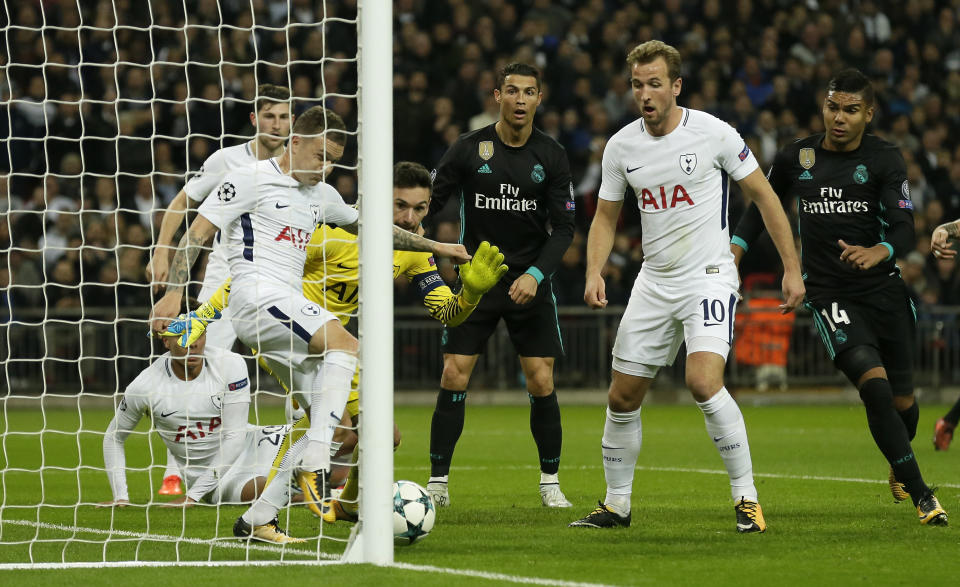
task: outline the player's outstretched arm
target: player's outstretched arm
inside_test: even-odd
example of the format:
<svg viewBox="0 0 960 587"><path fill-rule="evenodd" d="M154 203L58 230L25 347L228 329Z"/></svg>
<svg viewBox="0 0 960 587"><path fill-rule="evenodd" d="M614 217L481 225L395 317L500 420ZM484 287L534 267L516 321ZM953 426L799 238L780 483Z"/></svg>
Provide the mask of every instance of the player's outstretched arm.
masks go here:
<svg viewBox="0 0 960 587"><path fill-rule="evenodd" d="M462 264L472 259L462 244L442 243L428 239L408 231L394 224L393 231L394 250L400 250L424 252L430 252L436 256L450 258L455 264Z"/></svg>
<svg viewBox="0 0 960 587"><path fill-rule="evenodd" d="M129 505L129 499L126 475L125 454L125 440L140 421L140 412L134 408L126 406L126 397L108 426L103 439L103 454L105 468L111 488L113 500L99 503L98 507L124 506Z"/></svg>
<svg viewBox="0 0 960 587"><path fill-rule="evenodd" d="M762 172L756 169L738 182L746 197L756 203L768 231L777 249L784 267L784 276L782 284L784 303L780 305L781 312L785 313L795 310L802 302L805 292L799 261L794 245L793 235L788 220L778 197Z"/></svg>
<svg viewBox="0 0 960 587"><path fill-rule="evenodd" d="M198 214L177 247L170 269L169 282L165 295L153 306L150 318L152 331L162 332L168 323L179 314L179 309L185 287L189 279L191 269L204 244L216 233L217 227L202 215Z"/></svg>
<svg viewBox="0 0 960 587"><path fill-rule="evenodd" d="M168 276L171 250L173 246L173 239L178 227L185 220L188 201L186 192L182 189L171 202L163 216L157 241L145 271L147 277L154 285L154 289L159 289Z"/></svg>
<svg viewBox="0 0 960 587"><path fill-rule="evenodd" d="M622 200L614 201L599 199L595 215L592 221L588 236L587 247L586 285L584 295L584 301L590 308L599 309L605 308L608 302L605 293L605 283L601 274L603 268L607 261L612 250L616 229L616 225L622 206Z"/></svg>
<svg viewBox="0 0 960 587"><path fill-rule="evenodd" d="M931 238L931 248L937 258L953 258L957 255L957 251L952 247L953 242L960 238L960 220L942 224L933 231Z"/></svg>
<svg viewBox="0 0 960 587"><path fill-rule="evenodd" d="M460 276L463 286L463 297L467 303L475 305L479 302L481 297L495 285L509 269L508 265L503 264L504 256L496 246L491 246L489 242L483 241L475 252L472 259L460 267Z"/></svg>

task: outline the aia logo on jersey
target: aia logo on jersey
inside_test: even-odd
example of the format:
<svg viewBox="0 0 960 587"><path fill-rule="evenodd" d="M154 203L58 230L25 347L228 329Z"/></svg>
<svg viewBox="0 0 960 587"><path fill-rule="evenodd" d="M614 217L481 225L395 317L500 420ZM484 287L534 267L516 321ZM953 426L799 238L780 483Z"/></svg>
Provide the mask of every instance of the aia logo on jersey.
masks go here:
<svg viewBox="0 0 960 587"><path fill-rule="evenodd" d="M307 244L309 243L312 233L306 231L295 227L286 226L275 239L275 241L289 241L293 247L302 250L306 250Z"/></svg>
<svg viewBox="0 0 960 587"><path fill-rule="evenodd" d="M667 190L664 186L659 186L659 194L655 194L650 190L644 187L641 191L640 202L641 211L662 210L675 208L682 203L692 207L694 203L685 189L682 185L675 185L672 190L672 195L668 197Z"/></svg>

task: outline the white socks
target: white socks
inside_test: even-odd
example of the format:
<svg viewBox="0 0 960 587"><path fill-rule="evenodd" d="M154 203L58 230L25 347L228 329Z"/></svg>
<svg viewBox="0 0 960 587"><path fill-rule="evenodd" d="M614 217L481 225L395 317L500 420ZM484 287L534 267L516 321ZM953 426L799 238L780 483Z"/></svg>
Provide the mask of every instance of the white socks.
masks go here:
<svg viewBox="0 0 960 587"><path fill-rule="evenodd" d="M335 429L339 425L350 391L351 383L357 364L357 356L343 351L327 351L309 394L310 400L310 427L305 434L309 442L304 452L302 465L304 469L314 471L330 469L331 445Z"/></svg>
<svg viewBox="0 0 960 587"><path fill-rule="evenodd" d="M295 469L295 465L308 442L306 436L302 436L298 441L292 444L282 458L275 476L263 491L259 498L254 502L242 516L245 521L252 526L262 526L277 517L277 512L288 505L290 496L290 482Z"/></svg>
<svg viewBox="0 0 960 587"><path fill-rule="evenodd" d="M730 478L732 496L735 501L743 497L756 501L757 493L752 474L752 464L744 421L739 407L724 386L715 395L705 402L697 404L703 412L707 431L719 452Z"/></svg>
<svg viewBox="0 0 960 587"><path fill-rule="evenodd" d="M607 408L601 448L607 489L605 505L617 514L624 516L630 513L630 502L636 461L641 449L642 441L641 409L625 413L613 412Z"/></svg>

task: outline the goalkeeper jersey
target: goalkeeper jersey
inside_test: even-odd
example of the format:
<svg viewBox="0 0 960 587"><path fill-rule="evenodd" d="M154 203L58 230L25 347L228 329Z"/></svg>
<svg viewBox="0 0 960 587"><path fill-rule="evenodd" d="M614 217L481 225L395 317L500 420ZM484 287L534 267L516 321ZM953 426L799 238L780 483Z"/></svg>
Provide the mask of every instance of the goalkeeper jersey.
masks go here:
<svg viewBox="0 0 960 587"><path fill-rule="evenodd" d="M304 266L303 293L305 297L320 304L333 313L345 324L355 315L358 307L358 289L359 253L356 236L342 229L323 225L315 231L307 248L307 259ZM448 321L458 304L450 302L458 298L445 283L437 271L433 254L423 252L395 251L393 259L393 277L404 276L416 286L424 304L434 317L444 322Z"/></svg>

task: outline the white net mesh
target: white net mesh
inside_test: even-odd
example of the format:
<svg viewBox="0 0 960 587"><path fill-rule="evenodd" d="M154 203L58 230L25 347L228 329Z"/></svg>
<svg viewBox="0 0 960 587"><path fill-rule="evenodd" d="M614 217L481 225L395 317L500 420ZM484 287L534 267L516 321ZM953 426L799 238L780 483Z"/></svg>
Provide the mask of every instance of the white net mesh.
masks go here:
<svg viewBox="0 0 960 587"><path fill-rule="evenodd" d="M251 119L259 86L269 83L290 90L289 110L295 115L320 104L341 115L350 135L343 157L328 180L350 204L357 199L357 2L316 2L312 0L189 0L170 2L125 0L20 2L5 0L2 20L0 96L0 334L2 421L0 428L0 565L21 564L271 561L314 561L339 557L349 536L349 526L323 525L304 508L283 508L279 524L309 541L284 547L235 540L233 522L246 508L225 497L222 504L169 509L162 506L172 498L158 495L167 459L155 412L143 418L122 445L130 507L97 507L114 499L104 462L106 433L127 386L165 350L146 336L150 309L159 296L144 270L152 258L170 254L157 244L164 212L212 153L238 145L270 147L255 131L264 118ZM264 427L285 422L281 387L248 359L251 391L250 421ZM206 263L202 255L194 266L188 293L200 295ZM279 442L275 429L260 429L256 441ZM181 432L214 435L211 419L204 428Z"/></svg>

